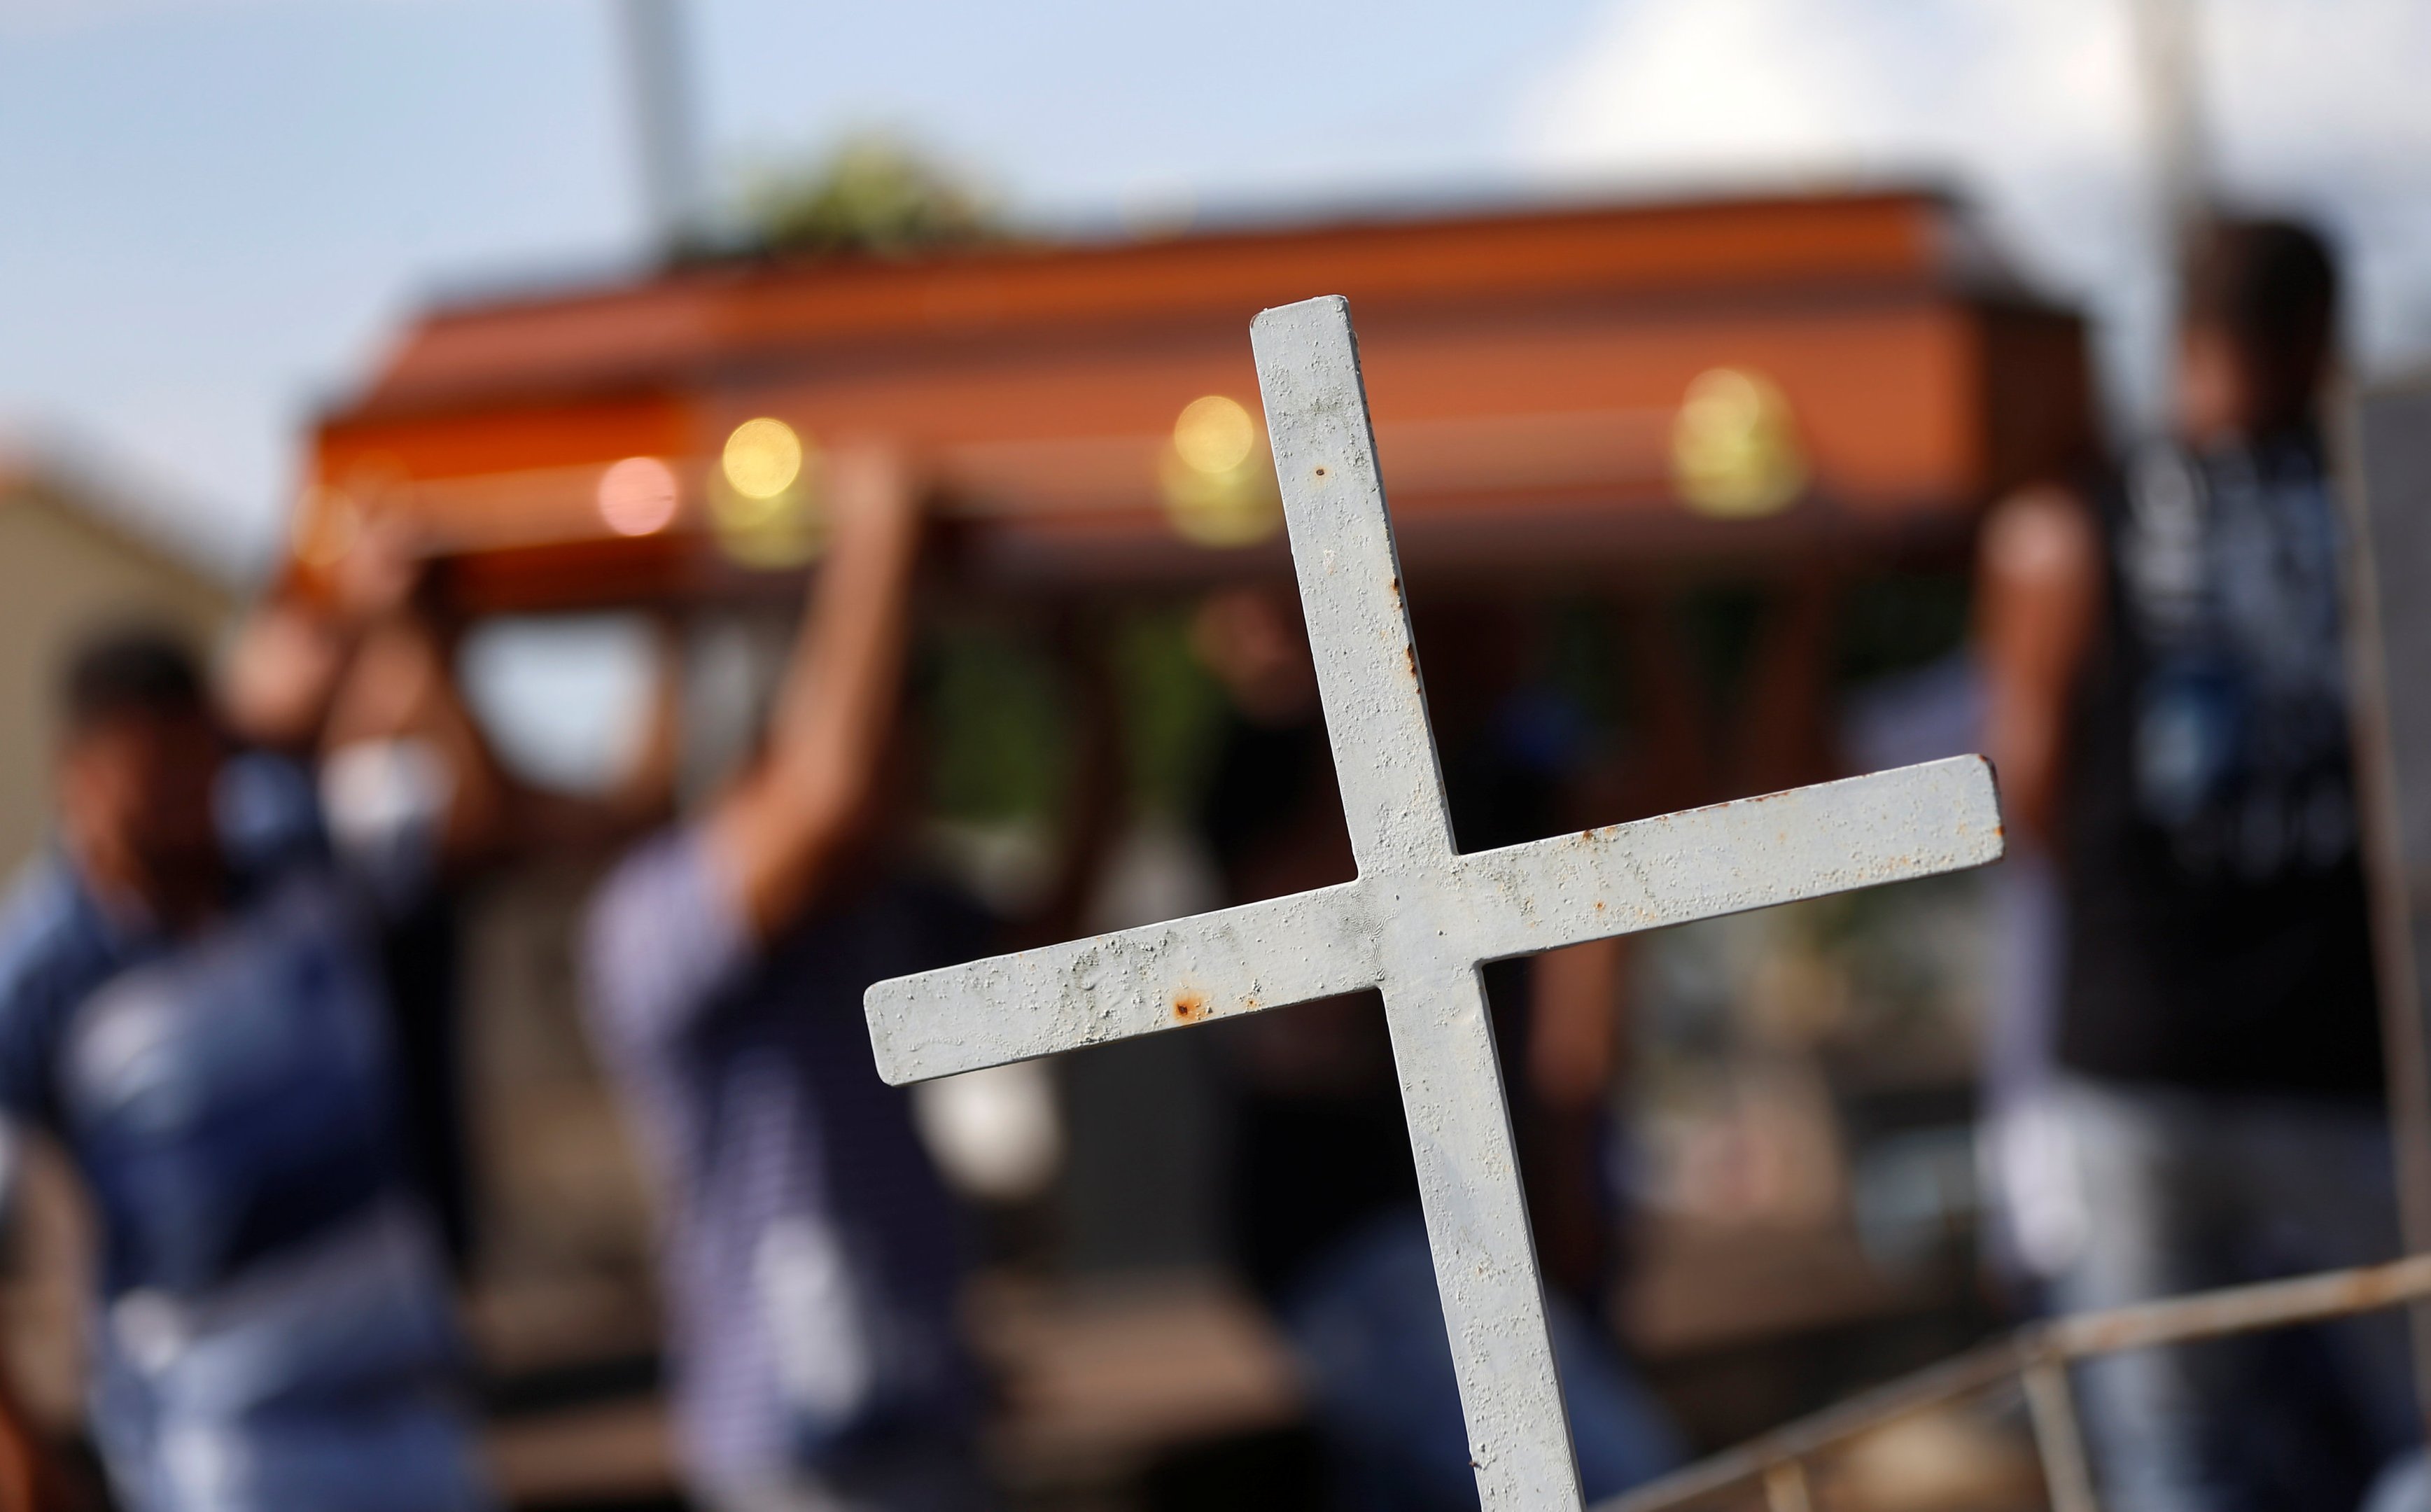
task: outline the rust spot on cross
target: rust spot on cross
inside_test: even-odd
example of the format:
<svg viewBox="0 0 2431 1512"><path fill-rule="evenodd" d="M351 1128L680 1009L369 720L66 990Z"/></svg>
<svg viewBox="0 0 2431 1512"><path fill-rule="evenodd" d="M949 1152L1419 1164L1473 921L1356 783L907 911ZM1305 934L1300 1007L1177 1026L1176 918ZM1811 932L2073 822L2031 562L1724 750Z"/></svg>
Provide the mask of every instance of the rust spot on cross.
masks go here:
<svg viewBox="0 0 2431 1512"><path fill-rule="evenodd" d="M1184 989L1174 997L1172 1003L1172 1012L1176 1021L1186 1022L1194 1021L1205 1016L1206 1008L1204 996L1195 989Z"/></svg>

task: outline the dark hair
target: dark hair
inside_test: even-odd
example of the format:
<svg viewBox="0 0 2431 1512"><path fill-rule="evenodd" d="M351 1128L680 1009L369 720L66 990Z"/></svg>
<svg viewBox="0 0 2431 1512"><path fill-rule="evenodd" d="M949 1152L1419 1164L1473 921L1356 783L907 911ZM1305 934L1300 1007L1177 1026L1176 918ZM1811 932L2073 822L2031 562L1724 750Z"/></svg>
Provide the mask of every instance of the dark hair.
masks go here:
<svg viewBox="0 0 2431 1512"><path fill-rule="evenodd" d="M177 716L202 712L206 707L203 675L197 658L183 636L155 625L123 625L103 630L85 638L68 658L59 689L61 712L69 733L79 733L126 715Z"/></svg>
<svg viewBox="0 0 2431 1512"><path fill-rule="evenodd" d="M2309 415L2336 339L2339 291L2336 261L2326 240L2317 230L2291 219L2222 217L2200 227L2190 244L2184 278L2183 317L2188 324L2213 327L2229 338L2255 380L2266 425L2299 424Z"/></svg>

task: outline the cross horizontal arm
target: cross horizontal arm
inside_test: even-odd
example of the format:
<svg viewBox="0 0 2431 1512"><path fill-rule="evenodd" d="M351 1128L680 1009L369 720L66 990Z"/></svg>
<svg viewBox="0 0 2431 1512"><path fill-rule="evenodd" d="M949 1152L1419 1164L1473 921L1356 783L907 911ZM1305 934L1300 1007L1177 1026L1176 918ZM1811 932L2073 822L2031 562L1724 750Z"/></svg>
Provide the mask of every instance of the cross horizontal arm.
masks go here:
<svg viewBox="0 0 2431 1512"><path fill-rule="evenodd" d="M1991 767L1981 756L1964 756L1463 856L1455 865L1460 910L1476 932L1467 942L1477 960L1494 960L1605 937L1988 864L2002 857L2004 842Z"/></svg>
<svg viewBox="0 0 2431 1512"><path fill-rule="evenodd" d="M869 988L864 1001L880 1074L890 1084L916 1082L1375 985L1382 980L1380 938L1356 882L1088 939L881 982Z"/></svg>
<svg viewBox="0 0 2431 1512"><path fill-rule="evenodd" d="M1446 891L1454 906L1452 951L1472 961L1490 960L1990 863L2004 848L1990 766L1972 755L1458 857ZM1387 933L1361 882L1353 882L1090 939L882 982L870 988L865 1002L880 1076L897 1085L1376 985L1392 974L1382 950Z"/></svg>

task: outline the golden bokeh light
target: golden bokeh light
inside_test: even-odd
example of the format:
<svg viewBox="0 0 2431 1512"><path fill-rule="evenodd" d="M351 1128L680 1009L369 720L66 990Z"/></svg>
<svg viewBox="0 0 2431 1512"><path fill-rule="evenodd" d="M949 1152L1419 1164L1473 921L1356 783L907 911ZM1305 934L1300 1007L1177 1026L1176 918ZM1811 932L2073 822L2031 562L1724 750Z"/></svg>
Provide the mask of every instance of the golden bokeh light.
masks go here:
<svg viewBox="0 0 2431 1512"><path fill-rule="evenodd" d="M1182 411L1159 462L1159 479L1168 519L1176 532L1195 545L1215 548L1245 546L1270 538L1283 526L1281 501L1270 456L1255 419L1240 402L1217 394L1194 400Z"/></svg>
<svg viewBox="0 0 2431 1512"><path fill-rule="evenodd" d="M1771 380L1748 370L1725 367L1707 370L1692 380L1674 420L1671 438L1674 482L1683 500L1695 512L1716 518L1741 519L1769 516L1790 507L1804 491L1810 475L1787 399Z"/></svg>
<svg viewBox="0 0 2431 1512"><path fill-rule="evenodd" d="M1203 396L1189 403L1177 419L1173 432L1173 450L1187 466L1210 475L1229 473L1248 461L1259 438L1256 424L1248 412L1238 401L1220 395Z"/></svg>
<svg viewBox="0 0 2431 1512"><path fill-rule="evenodd" d="M822 456L813 439L801 435L782 420L762 417L744 422L731 432L707 491L710 521L719 546L730 560L753 569L779 570L799 567L815 559L825 544L827 519L824 506Z"/></svg>
<svg viewBox="0 0 2431 1512"><path fill-rule="evenodd" d="M641 456L624 459L603 470L597 486L595 505L603 523L615 533L629 537L649 536L666 529L678 514L681 492L674 470L655 457Z"/></svg>
<svg viewBox="0 0 2431 1512"><path fill-rule="evenodd" d="M722 455L722 469L726 481L735 493L755 501L772 499L785 493L800 477L805 457L802 442L793 428L776 417L758 417L738 425L728 438Z"/></svg>
<svg viewBox="0 0 2431 1512"><path fill-rule="evenodd" d="M1214 548L1247 546L1267 539L1282 529L1284 520L1272 470L1240 467L1219 475L1199 472L1169 454L1162 470L1161 479L1167 518L1175 532L1194 545Z"/></svg>

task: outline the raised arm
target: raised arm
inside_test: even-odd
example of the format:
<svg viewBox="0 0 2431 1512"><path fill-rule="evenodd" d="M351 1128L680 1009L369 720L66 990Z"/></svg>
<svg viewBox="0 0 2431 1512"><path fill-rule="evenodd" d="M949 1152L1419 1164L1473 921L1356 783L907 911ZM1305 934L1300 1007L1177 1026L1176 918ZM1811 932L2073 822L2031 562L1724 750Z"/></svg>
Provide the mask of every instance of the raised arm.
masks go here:
<svg viewBox="0 0 2431 1512"><path fill-rule="evenodd" d="M293 594L275 590L252 609L233 638L221 676L221 704L234 734L247 745L277 750L309 761L316 748L341 677L353 653L354 636L334 613Z"/></svg>
<svg viewBox="0 0 2431 1512"><path fill-rule="evenodd" d="M222 673L222 706L235 735L248 744L282 751L317 769L333 753L375 744L410 741L424 748L440 765L446 809L437 838L444 859L459 862L488 849L500 834L505 809L503 774L454 685L447 640L422 596L426 563L409 525L394 519L373 523L318 592L291 581L267 593L240 628Z"/></svg>
<svg viewBox="0 0 2431 1512"><path fill-rule="evenodd" d="M324 580L292 576L271 587L252 608L235 637L221 672L222 708L235 733L248 744L277 749L308 761L318 755L338 700L344 697L359 653L373 631L410 613L424 569L411 528L399 519L374 520Z"/></svg>
<svg viewBox="0 0 2431 1512"><path fill-rule="evenodd" d="M709 854L761 938L783 929L822 889L867 815L895 720L908 630L909 600L922 524L920 493L899 454L877 445L840 447L831 461L834 539L775 706L763 758L713 805L705 826Z"/></svg>
<svg viewBox="0 0 2431 1512"><path fill-rule="evenodd" d="M2069 706L2098 622L2103 594L2100 543L2090 508L2070 490L2048 486L2024 491L1998 504L1985 525L1980 546L1978 628L1989 693L1985 743L1999 776L2004 808L2011 820L2046 844L2054 838L2067 742Z"/></svg>

